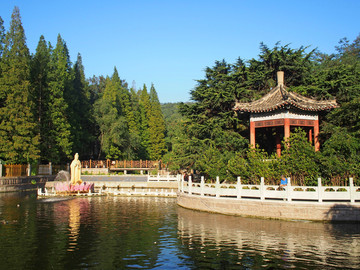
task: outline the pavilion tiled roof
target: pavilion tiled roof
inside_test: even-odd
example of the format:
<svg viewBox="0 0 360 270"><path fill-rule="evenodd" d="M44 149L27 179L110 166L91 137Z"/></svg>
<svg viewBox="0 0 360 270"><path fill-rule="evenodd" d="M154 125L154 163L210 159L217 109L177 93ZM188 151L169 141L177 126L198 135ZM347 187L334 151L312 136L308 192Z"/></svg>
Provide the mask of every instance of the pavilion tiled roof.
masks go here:
<svg viewBox="0 0 360 270"><path fill-rule="evenodd" d="M301 110L308 111L322 111L332 109L338 107L336 100L317 100L305 97L297 93L287 91L283 83L279 83L279 84L268 93L259 99L248 103L244 103L236 102L234 110L237 111L256 113L268 112L285 108L297 108Z"/></svg>

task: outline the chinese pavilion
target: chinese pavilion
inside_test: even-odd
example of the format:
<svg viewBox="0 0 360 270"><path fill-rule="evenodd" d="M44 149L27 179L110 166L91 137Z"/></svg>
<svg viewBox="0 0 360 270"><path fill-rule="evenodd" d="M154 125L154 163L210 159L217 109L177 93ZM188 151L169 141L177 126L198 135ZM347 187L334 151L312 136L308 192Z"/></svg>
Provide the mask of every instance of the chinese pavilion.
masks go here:
<svg viewBox="0 0 360 270"><path fill-rule="evenodd" d="M319 131L319 113L328 110L338 107L336 100L322 100L320 101L308 98L293 92L288 92L284 83L284 71L278 71L277 76L278 85L267 94L261 98L252 102L246 103L236 102L234 109L235 111L250 114L250 144L255 148L256 138L256 131L263 128L272 127L276 127L276 152L279 157L281 154L281 132L283 132L283 136L286 140L290 135L290 128L294 126L297 127L303 127L307 132L309 140L314 146L316 151L320 150L320 145L318 137Z"/></svg>

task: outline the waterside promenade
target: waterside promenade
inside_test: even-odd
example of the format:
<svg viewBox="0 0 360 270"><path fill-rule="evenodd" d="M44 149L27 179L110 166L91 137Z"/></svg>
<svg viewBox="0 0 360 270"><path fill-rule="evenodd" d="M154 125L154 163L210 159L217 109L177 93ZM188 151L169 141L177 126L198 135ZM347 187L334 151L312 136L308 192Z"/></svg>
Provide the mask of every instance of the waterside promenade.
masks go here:
<svg viewBox="0 0 360 270"><path fill-rule="evenodd" d="M291 186L291 181L285 188L281 189L277 186L269 185L265 185L262 177L260 185L243 185L240 180L235 184L220 184L219 179L213 184L205 184L203 177L200 183L193 183L190 177L189 181L181 180L179 185L178 204L183 207L197 210L224 214L265 218L275 219L298 220L331 221L349 221L360 222L360 187L352 185L354 180L350 179L350 186L321 186L321 179L318 179L318 186L313 187L299 186Z"/></svg>

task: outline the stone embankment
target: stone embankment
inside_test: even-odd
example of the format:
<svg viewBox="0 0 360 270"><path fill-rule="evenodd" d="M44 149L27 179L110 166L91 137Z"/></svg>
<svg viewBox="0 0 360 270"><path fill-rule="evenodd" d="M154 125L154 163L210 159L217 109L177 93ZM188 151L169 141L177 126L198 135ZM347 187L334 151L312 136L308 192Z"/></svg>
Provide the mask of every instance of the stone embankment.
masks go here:
<svg viewBox="0 0 360 270"><path fill-rule="evenodd" d="M55 180L55 176L24 176L22 177L0 177L0 192L13 192L20 191L35 190L39 188L44 188L47 182Z"/></svg>
<svg viewBox="0 0 360 270"><path fill-rule="evenodd" d="M178 201L178 205L187 208L203 211L233 215L256 217L274 219L299 220L330 221L349 221L360 222L360 187L354 185L354 181L350 177L348 186L322 186L322 182L319 177L317 186L292 186L289 178L288 183L285 187L281 187L274 185L265 185L262 177L260 185L254 185L242 184L239 178L237 183L233 184L220 184L219 178L214 184L205 183L204 178L202 178L200 183L196 183L192 182L190 177L189 181L181 180L179 184Z"/></svg>
<svg viewBox="0 0 360 270"><path fill-rule="evenodd" d="M246 199L240 200L229 198L199 197L199 196L179 193L178 198L178 205L179 205L185 208L222 214L264 218L269 219L298 220L325 221L349 221L360 222L360 205L356 205L349 203L310 203L294 202L290 203L286 201L273 201L247 200Z"/></svg>

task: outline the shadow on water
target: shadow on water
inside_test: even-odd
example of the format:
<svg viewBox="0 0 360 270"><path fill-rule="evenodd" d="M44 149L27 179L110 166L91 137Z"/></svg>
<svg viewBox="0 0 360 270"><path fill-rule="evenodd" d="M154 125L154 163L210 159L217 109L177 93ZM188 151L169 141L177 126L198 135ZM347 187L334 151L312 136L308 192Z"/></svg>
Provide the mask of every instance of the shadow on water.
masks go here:
<svg viewBox="0 0 360 270"><path fill-rule="evenodd" d="M333 222L347 222L360 223L360 205L356 206L348 204L335 204L326 214L327 219L332 221Z"/></svg>

